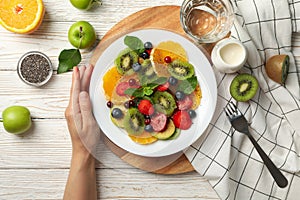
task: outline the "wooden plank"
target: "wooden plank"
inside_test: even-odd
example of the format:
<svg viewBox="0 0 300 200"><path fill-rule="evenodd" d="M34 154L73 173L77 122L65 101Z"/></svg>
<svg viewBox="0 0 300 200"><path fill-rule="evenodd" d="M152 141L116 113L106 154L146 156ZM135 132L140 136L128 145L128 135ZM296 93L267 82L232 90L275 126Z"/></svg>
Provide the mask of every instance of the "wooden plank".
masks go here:
<svg viewBox="0 0 300 200"><path fill-rule="evenodd" d="M64 119L37 119L33 121L33 125L29 132L22 136L18 136L7 133L1 124L0 129L0 169L19 168L17 169L24 168L32 169L45 168L43 169L52 168L68 168L70 163L71 153L71 143L66 123ZM118 157L115 156L101 141L97 156L101 163L98 163L97 167L102 168L114 168L118 169L129 168L133 168Z"/></svg>
<svg viewBox="0 0 300 200"><path fill-rule="evenodd" d="M108 200L123 199L187 199L207 200L218 199L218 197L206 180L201 177L196 173L191 173L180 175L174 175L170 176L145 173L139 170L135 169L118 170L112 169L101 169L97 171L97 183L99 198ZM0 199L48 199L61 199L63 195L64 189L68 174L68 169L37 169L33 170L29 169L9 169L5 170L0 170Z"/></svg>

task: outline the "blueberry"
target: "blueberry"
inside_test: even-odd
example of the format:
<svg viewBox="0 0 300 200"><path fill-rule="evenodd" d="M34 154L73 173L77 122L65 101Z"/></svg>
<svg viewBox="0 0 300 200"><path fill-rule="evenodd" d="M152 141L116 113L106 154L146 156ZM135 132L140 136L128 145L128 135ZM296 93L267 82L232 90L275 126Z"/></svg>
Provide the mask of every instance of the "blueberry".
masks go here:
<svg viewBox="0 0 300 200"><path fill-rule="evenodd" d="M138 63L134 63L132 66L133 70L136 72L137 72L141 69L141 65Z"/></svg>
<svg viewBox="0 0 300 200"><path fill-rule="evenodd" d="M175 77L171 76L170 78L169 76L168 82L172 85L176 85L178 81Z"/></svg>
<svg viewBox="0 0 300 200"><path fill-rule="evenodd" d="M191 118L195 118L196 117L196 113L195 110L189 110L188 113L190 117Z"/></svg>
<svg viewBox="0 0 300 200"><path fill-rule="evenodd" d="M148 53L146 51L144 52L139 56L142 57L144 59L148 59L150 57Z"/></svg>
<svg viewBox="0 0 300 200"><path fill-rule="evenodd" d="M145 43L144 44L144 48L148 50L153 48L153 46L151 42L147 42Z"/></svg>
<svg viewBox="0 0 300 200"><path fill-rule="evenodd" d="M175 94L176 98L179 100L183 100L185 96L185 94L181 91L177 91Z"/></svg>
<svg viewBox="0 0 300 200"><path fill-rule="evenodd" d="M153 127L149 124L147 124L144 129L145 131L149 132L153 132Z"/></svg>
<svg viewBox="0 0 300 200"><path fill-rule="evenodd" d="M121 109L118 108L114 108L111 113L112 117L118 119L122 118L123 116L123 111L122 113Z"/></svg>

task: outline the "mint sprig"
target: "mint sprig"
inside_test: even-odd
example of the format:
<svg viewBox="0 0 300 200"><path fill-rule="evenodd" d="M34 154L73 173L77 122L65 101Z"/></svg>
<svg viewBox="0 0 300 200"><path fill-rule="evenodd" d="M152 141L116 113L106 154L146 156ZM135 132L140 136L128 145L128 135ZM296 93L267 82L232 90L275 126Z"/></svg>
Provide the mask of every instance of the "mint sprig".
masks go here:
<svg viewBox="0 0 300 200"><path fill-rule="evenodd" d="M80 49L64 49L60 54L58 60L59 60L59 64L57 72L59 74L66 72L70 70L75 66L76 66L80 63L82 58L81 59L81 54L79 50Z"/></svg>
<svg viewBox="0 0 300 200"><path fill-rule="evenodd" d="M129 88L124 91L124 93L130 96L132 96L137 98L141 98L145 96L149 96L153 94L155 88L162 84L164 84L167 80L167 78L163 77L161 77L151 83L147 84L148 85L143 85L139 88Z"/></svg>

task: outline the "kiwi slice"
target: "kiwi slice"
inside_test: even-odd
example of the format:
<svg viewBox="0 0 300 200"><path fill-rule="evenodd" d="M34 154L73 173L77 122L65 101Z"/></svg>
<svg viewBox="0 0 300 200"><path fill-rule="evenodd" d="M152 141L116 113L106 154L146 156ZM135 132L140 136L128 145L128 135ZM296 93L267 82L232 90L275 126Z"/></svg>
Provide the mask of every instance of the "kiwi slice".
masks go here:
<svg viewBox="0 0 300 200"><path fill-rule="evenodd" d="M173 140L178 138L181 132L181 129L177 128L176 128L174 132L168 139L169 140Z"/></svg>
<svg viewBox="0 0 300 200"><path fill-rule="evenodd" d="M286 81L289 69L290 61L289 56L287 55L275 55L268 59L268 60L265 67L267 75L274 81L280 84L284 85Z"/></svg>
<svg viewBox="0 0 300 200"><path fill-rule="evenodd" d="M175 100L173 96L169 92L165 91L164 92L156 91L154 94L152 99L153 99L154 104L157 111L164 114L168 116L171 116L175 109L177 108Z"/></svg>
<svg viewBox="0 0 300 200"><path fill-rule="evenodd" d="M184 80L189 78L193 76L194 74L194 66L188 62L182 61L178 59L176 59L168 65L168 70L170 74L174 77L179 80Z"/></svg>
<svg viewBox="0 0 300 200"><path fill-rule="evenodd" d="M257 79L253 76L249 74L238 74L232 81L230 87L230 93L233 98L238 101L245 102L243 101L247 101L253 97L256 93L259 86L258 83Z"/></svg>
<svg viewBox="0 0 300 200"><path fill-rule="evenodd" d="M123 116L119 118L112 117L112 115L110 115L111 120L117 127L124 128L124 122L125 114L123 114ZM126 113L126 110L124 106L120 105L115 105L111 108L111 112L114 108L118 108L124 113Z"/></svg>
<svg viewBox="0 0 300 200"><path fill-rule="evenodd" d="M143 115L141 114L137 108L129 108L127 113L126 114L124 118L124 128L130 136L131 135L136 136L141 134L143 133L145 124L144 123L145 120Z"/></svg>
<svg viewBox="0 0 300 200"><path fill-rule="evenodd" d="M134 51L128 48L125 49L119 53L118 57L114 61L117 68L117 70L120 74L124 74L129 72L133 72L132 67L133 64L138 62L138 58L139 58L138 54Z"/></svg>
<svg viewBox="0 0 300 200"><path fill-rule="evenodd" d="M142 68L141 69L139 72L139 78L141 81L142 85L145 85L152 82L157 79L157 74L155 72L151 62L150 59L145 59L141 65Z"/></svg>
<svg viewBox="0 0 300 200"><path fill-rule="evenodd" d="M171 120L170 119L165 130L161 132L158 132L152 133L152 137L153 136L158 139L165 140L171 137L174 133L176 129L176 128L173 121Z"/></svg>

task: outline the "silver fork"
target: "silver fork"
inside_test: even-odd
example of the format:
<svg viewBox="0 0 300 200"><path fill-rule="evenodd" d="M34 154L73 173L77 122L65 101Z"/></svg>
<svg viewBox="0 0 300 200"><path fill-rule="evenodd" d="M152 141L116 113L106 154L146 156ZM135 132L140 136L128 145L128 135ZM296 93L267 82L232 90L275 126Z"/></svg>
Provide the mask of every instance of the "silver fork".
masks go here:
<svg viewBox="0 0 300 200"><path fill-rule="evenodd" d="M283 188L287 186L288 182L286 178L270 159L256 141L250 133L248 127L248 123L244 116L240 111L235 105L233 102L229 102L224 109L227 116L232 126L238 131L247 135L250 140L256 149L264 163L270 172L275 181L279 187Z"/></svg>

